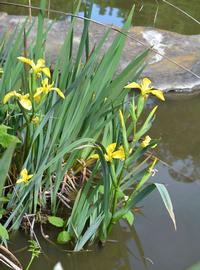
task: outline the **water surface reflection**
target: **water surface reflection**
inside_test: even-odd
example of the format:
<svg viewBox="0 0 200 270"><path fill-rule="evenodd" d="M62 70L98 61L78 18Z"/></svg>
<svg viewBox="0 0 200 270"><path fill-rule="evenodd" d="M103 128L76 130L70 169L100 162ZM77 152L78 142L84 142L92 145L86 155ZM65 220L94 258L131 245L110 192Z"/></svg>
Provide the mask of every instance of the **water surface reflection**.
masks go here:
<svg viewBox="0 0 200 270"><path fill-rule="evenodd" d="M159 146L158 155L172 167L176 170L176 172L167 166L160 163L157 166L158 172L152 180L156 182L165 183L170 193L173 203L177 221L177 231L174 231L173 224L169 218L158 192L155 192L141 203L139 206L143 207L143 215L137 214L135 221L136 231L122 222L120 225L116 226L112 235L104 248L76 254L66 252L59 247L50 244L42 238L38 230L37 233L44 252L34 263L31 270L36 270L40 269L51 270L57 261L61 261L65 270L132 270L184 270L191 265L200 260L200 236L199 232L200 224L200 185L198 180L200 179L200 124L199 120L200 112L200 97L198 96L185 99L180 97L176 98L172 97L168 97L166 102L161 104L151 136L161 137L161 142ZM27 245L28 236L20 231L13 235L9 244L10 249L15 251L20 249ZM28 261L28 255L26 251L22 251L15 254L26 265ZM50 234L53 240L54 230L44 230ZM143 262L146 261L146 268ZM5 269L1 265L1 269Z"/></svg>
<svg viewBox="0 0 200 270"><path fill-rule="evenodd" d="M93 12L92 13L92 18L101 22L113 24L118 26L122 26L127 17L129 12L135 3L135 12L133 20L133 25L146 26L150 26L168 30L185 34L199 34L200 32L199 24L193 21L182 13L160 0L157 1L151 0L94 0ZM182 9L189 14L198 20L200 20L199 4L199 0L171 0L170 2L175 5ZM54 9L66 12L72 11L72 2L75 0L51 0L51 8ZM27 9L19 8L14 7L16 6L1 6L1 11L5 11L11 14L28 14ZM29 0L5 0L8 2L13 2L23 4L27 4ZM38 6L39 0L31 0L32 6ZM158 10L157 16L155 21L155 15ZM81 9L83 10L83 5Z"/></svg>
<svg viewBox="0 0 200 270"><path fill-rule="evenodd" d="M171 165L176 171L170 169L169 170L175 180L184 182L191 181L195 181L200 180L200 124L199 120L200 112L200 96L192 96L188 98L174 95L168 97L166 102L162 104L159 108L156 119L153 126L152 135L156 137L161 138L161 142L159 146L159 150L158 154L163 160ZM180 176L175 172L180 171Z"/></svg>

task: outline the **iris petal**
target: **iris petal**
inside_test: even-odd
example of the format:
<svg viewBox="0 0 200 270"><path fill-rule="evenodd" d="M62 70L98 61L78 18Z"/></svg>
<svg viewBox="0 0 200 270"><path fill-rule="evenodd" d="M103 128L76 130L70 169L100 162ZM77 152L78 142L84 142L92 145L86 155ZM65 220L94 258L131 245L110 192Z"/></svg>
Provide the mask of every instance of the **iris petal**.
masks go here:
<svg viewBox="0 0 200 270"><path fill-rule="evenodd" d="M8 93L4 96L3 100L3 104L6 104L12 97L16 96L16 91L12 91Z"/></svg>
<svg viewBox="0 0 200 270"><path fill-rule="evenodd" d="M124 87L128 89L135 88L141 89L141 86L137 83L133 82Z"/></svg>
<svg viewBox="0 0 200 270"><path fill-rule="evenodd" d="M118 150L114 152L113 151L112 157L116 159L124 159L125 157L125 153L123 148L122 148Z"/></svg>
<svg viewBox="0 0 200 270"><path fill-rule="evenodd" d="M60 97L64 99L65 99L65 97L61 90L58 88L51 88L51 90L55 90Z"/></svg>
<svg viewBox="0 0 200 270"><path fill-rule="evenodd" d="M29 98L28 96L21 95L20 99L19 97L19 101L21 105L21 106L27 110L31 110L32 108L32 103Z"/></svg>
<svg viewBox="0 0 200 270"><path fill-rule="evenodd" d="M148 78L144 78L142 81L141 86L141 88L145 91L150 89L151 82Z"/></svg>
<svg viewBox="0 0 200 270"><path fill-rule="evenodd" d="M161 90L155 89L157 90L153 90L149 91L152 92L150 93L156 96L158 98L163 101L165 101L165 98L163 92Z"/></svg>
<svg viewBox="0 0 200 270"><path fill-rule="evenodd" d="M113 153L116 147L116 143L111 143L113 144L108 145L106 149L106 151L108 155Z"/></svg>
<svg viewBox="0 0 200 270"><path fill-rule="evenodd" d="M50 69L47 67L43 68L42 67L42 71L47 77L51 78L51 76Z"/></svg>
<svg viewBox="0 0 200 270"><path fill-rule="evenodd" d="M31 66L32 68L34 63L33 60L30 59L25 57L17 57L17 59L24 63L25 63Z"/></svg>

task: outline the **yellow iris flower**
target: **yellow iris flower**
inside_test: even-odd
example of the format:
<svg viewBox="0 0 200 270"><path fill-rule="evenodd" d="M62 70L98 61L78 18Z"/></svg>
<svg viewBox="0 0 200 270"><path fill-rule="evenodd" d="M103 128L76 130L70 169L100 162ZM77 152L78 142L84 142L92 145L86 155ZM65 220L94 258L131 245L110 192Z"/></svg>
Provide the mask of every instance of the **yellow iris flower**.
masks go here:
<svg viewBox="0 0 200 270"><path fill-rule="evenodd" d="M29 176L27 169L23 169L20 173L20 176L21 178L17 180L17 184L20 183L27 183L33 176L33 174L30 174Z"/></svg>
<svg viewBox="0 0 200 270"><path fill-rule="evenodd" d="M17 98L17 99L21 105L21 106L27 110L31 110L32 108L32 104L30 99L29 98L29 94L25 94L25 95L17 93L16 91L12 91L8 93L4 96L3 101L4 105L5 104L13 97Z"/></svg>
<svg viewBox="0 0 200 270"><path fill-rule="evenodd" d="M141 85L140 85L137 83L133 82L129 84L126 86L124 87L129 89L131 88L135 88L140 89L142 96L147 97L148 97L149 94L152 94L158 98L163 101L165 101L165 98L162 91L154 88L153 86L151 87L150 88L151 82L148 78L144 78L141 83Z"/></svg>
<svg viewBox="0 0 200 270"><path fill-rule="evenodd" d="M147 137L146 135L143 141L142 140L141 147L143 148L147 147L150 143L151 141L151 137L147 135Z"/></svg>
<svg viewBox="0 0 200 270"><path fill-rule="evenodd" d="M53 87L54 85L54 83L50 84L48 84L48 78L44 78L46 79L42 80L42 87L37 88L36 91L35 96L34 94L34 99L38 102L40 101L41 97L41 95L42 93L47 94L52 91L55 90L60 97L64 99L65 99L65 97L61 90L58 88Z"/></svg>
<svg viewBox="0 0 200 270"><path fill-rule="evenodd" d="M29 65L30 65L33 71L37 76L41 76L41 73L43 73L48 77L50 78L51 77L50 70L49 68L45 66L45 60L43 59L38 59L36 63L34 63L34 61L28 58L24 57L20 57L22 56L18 57L18 61L19 59L20 61Z"/></svg>
<svg viewBox="0 0 200 270"><path fill-rule="evenodd" d="M123 146L120 146L118 150L116 151L115 152L116 147L116 143L113 143L109 145L106 148L106 154L104 156L107 162L112 162L113 159L119 159L123 160L125 158L125 154ZM99 155L97 154L95 154L90 156L92 157L90 158L95 159L99 159Z"/></svg>

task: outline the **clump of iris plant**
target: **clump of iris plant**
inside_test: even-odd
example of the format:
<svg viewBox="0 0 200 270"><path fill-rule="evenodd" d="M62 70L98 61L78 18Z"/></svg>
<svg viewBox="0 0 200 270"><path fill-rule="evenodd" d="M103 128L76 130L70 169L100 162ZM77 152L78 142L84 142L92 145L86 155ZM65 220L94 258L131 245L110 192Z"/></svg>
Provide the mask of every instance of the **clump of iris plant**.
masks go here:
<svg viewBox="0 0 200 270"><path fill-rule="evenodd" d="M51 75L49 67L46 67L44 59L39 59L35 62L31 59L20 56L18 59L26 65L30 66L29 75L29 89L18 90L18 91L14 90L10 91L4 96L3 100L3 104L9 103L13 101L16 101L19 108L24 116L26 123L25 125L27 129L25 134L23 154L22 155L24 158L24 152L28 151L28 147L31 143L29 136L30 130L31 125L37 126L39 123L42 116L41 108L47 97L50 92L55 91L62 99L66 99L63 93L58 87L54 87L54 83L49 83L49 79L51 78ZM20 173L20 178L17 180L17 184L22 183L27 184L31 178L32 178L33 174L28 174L27 168L23 168Z"/></svg>

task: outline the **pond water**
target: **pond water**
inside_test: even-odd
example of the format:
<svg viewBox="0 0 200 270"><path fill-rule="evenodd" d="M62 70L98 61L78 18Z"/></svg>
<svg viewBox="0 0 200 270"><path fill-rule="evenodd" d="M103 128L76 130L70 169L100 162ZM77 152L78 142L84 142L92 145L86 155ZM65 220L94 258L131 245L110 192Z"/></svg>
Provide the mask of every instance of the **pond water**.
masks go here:
<svg viewBox="0 0 200 270"><path fill-rule="evenodd" d="M110 240L103 249L90 251L77 254L69 253L43 239L38 230L38 237L44 252L32 265L31 270L45 269L51 270L57 261L61 261L64 269L71 270L103 270L142 270L146 269L153 270L183 270L200 260L200 235L199 231L200 225L200 146L200 124L199 120L200 112L200 96L179 96L173 95L167 97L167 101L161 105L151 133L152 137L162 138L157 154L163 162L157 164L158 173L154 176L153 181L166 184L172 199L177 220L177 231L175 231L158 193L155 192L141 204L143 215L137 214L135 225L135 229L129 227L124 223L116 226ZM120 0L95 0L92 17L102 22L122 25L133 3L135 2L137 12L134 19L133 24L151 26L187 34L200 34L199 26L178 12L159 0L159 10L155 26L153 22L156 9L155 0L143 0L144 6L138 13L143 1ZM21 232L16 232L11 239L9 247L25 266L28 261L29 255L26 250L28 236ZM200 21L199 0L171 0L171 2L183 9ZM51 8L70 12L71 5L70 1L62 0L51 0ZM25 14L26 11L11 7L5 8L1 6L1 11L6 11L11 14ZM54 232L48 229L44 231L52 236ZM27 1L18 0L14 3L27 3ZM33 5L37 5L38 1L31 0ZM0 269L5 269L1 264Z"/></svg>
<svg viewBox="0 0 200 270"><path fill-rule="evenodd" d="M200 34L200 29L199 24L196 23L189 18L161 0L94 0L93 12L92 13L92 18L101 22L107 23L114 24L118 26L122 26L126 18L128 13L133 5L134 3L136 6L135 15L133 19L133 25L146 26L153 26L159 28L177 32L185 34ZM182 9L190 15L200 21L199 0L170 0L169 2L178 7ZM71 7L74 0L51 0L51 8L54 9L67 12L67 11L71 11ZM5 11L11 14L28 14L26 9L17 8L14 6L1 6L1 11ZM8 2L12 2L16 3L27 4L29 0L5 0ZM38 6L39 0L31 0L32 5ZM158 6L158 12L156 20L154 24L154 21L157 8Z"/></svg>
<svg viewBox="0 0 200 270"><path fill-rule="evenodd" d="M142 270L147 269L152 270L186 270L188 266L200 260L200 236L199 232L200 224L200 153L199 149L200 141L200 125L199 121L200 109L200 96L192 96L188 97L172 95L167 97L167 101L160 105L151 135L162 139L157 154L164 163L160 162L157 166L158 172L152 180L156 182L165 183L170 193L173 203L177 221L177 231L175 231L158 193L155 192L141 204L143 215L137 214L136 218L135 229L129 227L124 223L115 227L114 231L105 247L101 250L97 250L75 254L63 252L60 247L50 244L40 236L40 232L38 230L38 236L44 252L39 259L35 261L31 269L33 270L44 269L51 270L57 261L61 261L63 265L64 269L71 270L103 270ZM13 235L9 246L18 258L24 263L28 262L29 254L25 251L19 251L27 246L28 237L22 232L18 232ZM45 233L53 235L53 231L44 228ZM146 260L146 269L144 264L144 257Z"/></svg>

